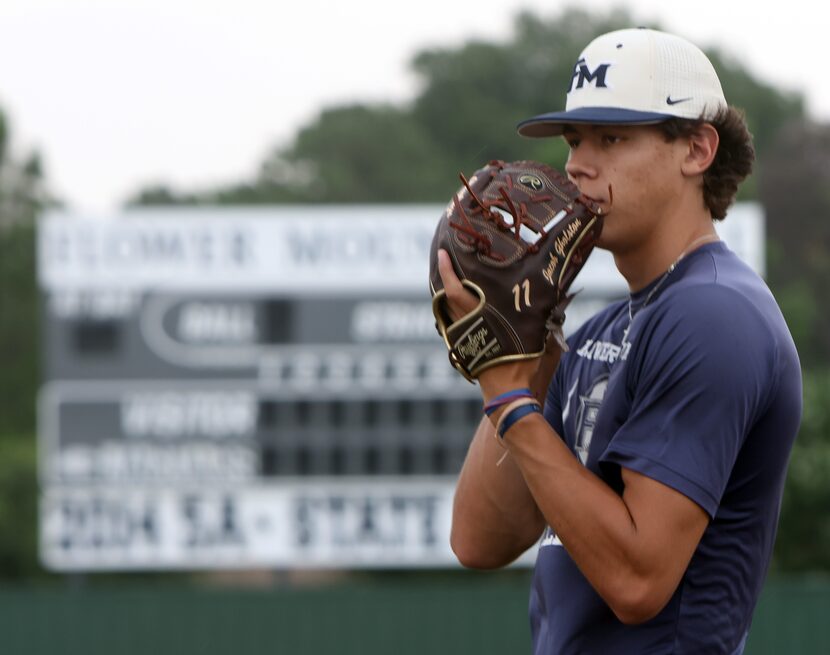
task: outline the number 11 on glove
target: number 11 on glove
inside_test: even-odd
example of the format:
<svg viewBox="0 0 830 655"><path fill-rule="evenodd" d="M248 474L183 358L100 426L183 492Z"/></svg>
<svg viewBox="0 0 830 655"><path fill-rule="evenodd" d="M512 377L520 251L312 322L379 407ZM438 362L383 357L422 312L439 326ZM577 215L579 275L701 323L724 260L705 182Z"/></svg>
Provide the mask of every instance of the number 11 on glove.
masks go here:
<svg viewBox="0 0 830 655"><path fill-rule="evenodd" d="M505 362L532 359L542 355L548 337L552 332L564 347L561 329L565 308L570 300L568 289L592 251L602 229L601 209L555 169L534 161L501 162L493 160L467 180L461 175L463 185L453 197L441 217L432 242L430 264L430 288L436 326L449 351L450 363L471 382L488 368ZM437 255L439 249L446 250L461 284L478 299L478 306L455 322L449 314L446 293L438 270Z"/></svg>

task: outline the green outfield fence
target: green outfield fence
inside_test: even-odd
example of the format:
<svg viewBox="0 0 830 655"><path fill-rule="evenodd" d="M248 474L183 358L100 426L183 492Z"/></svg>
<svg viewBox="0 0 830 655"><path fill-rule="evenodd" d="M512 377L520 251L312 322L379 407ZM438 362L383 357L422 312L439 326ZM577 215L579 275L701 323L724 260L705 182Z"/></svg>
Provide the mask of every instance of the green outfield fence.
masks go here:
<svg viewBox="0 0 830 655"><path fill-rule="evenodd" d="M462 573L413 573L349 577L345 580L299 584L286 578L263 589L218 586L161 577L124 579L75 578L38 588L0 588L0 654L5 655L77 655L249 654L472 655L530 653L526 611L529 575L526 570L492 574ZM746 654L755 655L830 654L830 581L826 578L773 578L767 583L755 619Z"/></svg>

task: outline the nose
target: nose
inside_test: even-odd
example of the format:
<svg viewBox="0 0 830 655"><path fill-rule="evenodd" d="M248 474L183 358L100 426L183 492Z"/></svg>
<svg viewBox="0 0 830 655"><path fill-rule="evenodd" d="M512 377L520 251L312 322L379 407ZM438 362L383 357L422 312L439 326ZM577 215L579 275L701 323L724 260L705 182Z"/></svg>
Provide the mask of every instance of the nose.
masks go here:
<svg viewBox="0 0 830 655"><path fill-rule="evenodd" d="M587 144L580 144L579 147L570 151L565 167L566 172L570 180L579 185L581 180L590 179L595 179L598 172L590 153Z"/></svg>

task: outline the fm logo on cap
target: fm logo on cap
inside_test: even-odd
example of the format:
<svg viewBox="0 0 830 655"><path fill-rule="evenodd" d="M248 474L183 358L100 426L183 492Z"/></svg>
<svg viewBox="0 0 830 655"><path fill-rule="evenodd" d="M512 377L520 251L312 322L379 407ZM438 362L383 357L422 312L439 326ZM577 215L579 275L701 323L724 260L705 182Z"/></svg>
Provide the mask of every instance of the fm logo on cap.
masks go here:
<svg viewBox="0 0 830 655"><path fill-rule="evenodd" d="M596 88L607 88L605 80L607 72L611 64L600 64L593 72L589 69L585 59L582 58L577 61L568 92L569 93L575 89L582 89L586 82L589 83L595 82Z"/></svg>

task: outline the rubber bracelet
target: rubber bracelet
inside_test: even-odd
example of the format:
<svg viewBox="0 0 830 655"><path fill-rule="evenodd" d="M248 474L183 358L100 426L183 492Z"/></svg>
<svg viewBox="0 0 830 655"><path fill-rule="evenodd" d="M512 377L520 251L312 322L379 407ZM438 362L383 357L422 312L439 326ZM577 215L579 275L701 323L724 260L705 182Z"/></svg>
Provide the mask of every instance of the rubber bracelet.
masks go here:
<svg viewBox="0 0 830 655"><path fill-rule="evenodd" d="M521 388L506 392L495 397L485 404L484 409L485 414L489 417L493 413L501 406L508 404L517 399L524 398L535 398L532 392L529 388Z"/></svg>
<svg viewBox="0 0 830 655"><path fill-rule="evenodd" d="M515 401L509 405L501 416L496 427L496 434L502 440L508 429L522 418L532 413L542 413L541 405L534 399L523 398Z"/></svg>
<svg viewBox="0 0 830 655"><path fill-rule="evenodd" d="M495 436L498 437L498 430L501 423L512 410L519 407L530 404L538 404L535 398L529 398L525 397L516 399L509 403L503 410L497 421L491 416L489 417L495 428L496 432Z"/></svg>
<svg viewBox="0 0 830 655"><path fill-rule="evenodd" d="M533 413L537 413L541 414L541 407L537 404L528 404L512 410L500 424L499 437L503 440L507 431L517 422L526 416Z"/></svg>

